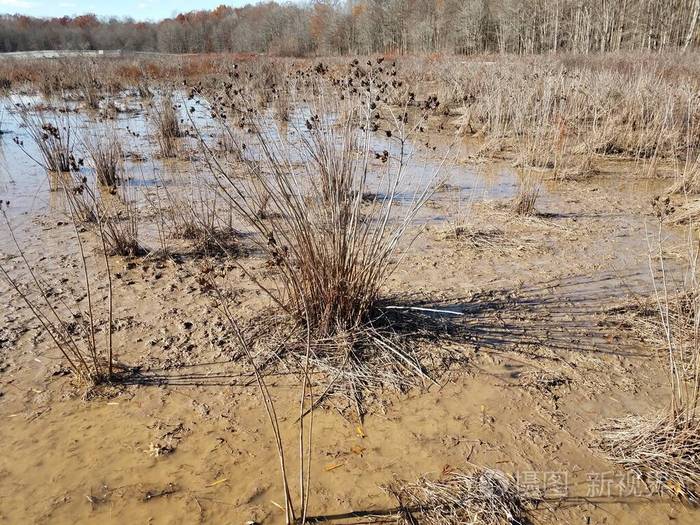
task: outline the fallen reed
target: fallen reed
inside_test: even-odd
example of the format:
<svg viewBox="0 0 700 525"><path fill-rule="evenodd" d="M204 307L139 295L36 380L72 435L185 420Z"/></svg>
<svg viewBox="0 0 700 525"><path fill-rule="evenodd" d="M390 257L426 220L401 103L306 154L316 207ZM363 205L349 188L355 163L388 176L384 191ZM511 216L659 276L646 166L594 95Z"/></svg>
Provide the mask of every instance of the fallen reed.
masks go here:
<svg viewBox="0 0 700 525"><path fill-rule="evenodd" d="M603 449L613 461L645 482L652 494L665 494L692 504L698 504L700 492L700 420L696 417L689 420L684 413L675 418L669 412L664 414L645 416L633 415L609 421L601 431Z"/></svg>

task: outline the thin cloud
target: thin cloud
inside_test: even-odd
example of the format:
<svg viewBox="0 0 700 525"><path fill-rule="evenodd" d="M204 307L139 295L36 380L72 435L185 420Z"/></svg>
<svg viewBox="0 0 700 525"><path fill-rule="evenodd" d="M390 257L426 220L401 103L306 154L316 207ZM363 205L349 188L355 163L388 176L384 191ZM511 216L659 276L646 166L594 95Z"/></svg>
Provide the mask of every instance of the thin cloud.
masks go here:
<svg viewBox="0 0 700 525"><path fill-rule="evenodd" d="M0 0L0 6L5 7L17 8L26 9L32 9L37 7L37 3L24 0Z"/></svg>

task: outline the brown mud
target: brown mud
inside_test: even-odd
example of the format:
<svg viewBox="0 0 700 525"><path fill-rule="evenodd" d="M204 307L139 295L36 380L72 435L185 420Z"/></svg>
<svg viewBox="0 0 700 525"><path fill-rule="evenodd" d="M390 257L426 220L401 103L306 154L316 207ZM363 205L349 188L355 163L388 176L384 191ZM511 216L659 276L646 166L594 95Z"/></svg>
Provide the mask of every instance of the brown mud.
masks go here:
<svg viewBox="0 0 700 525"><path fill-rule="evenodd" d="M534 217L517 217L507 207L517 188L518 174L504 162L471 165L464 161L449 165L447 183L422 211L416 228L423 231L384 290L398 305L449 311L442 322L455 326L456 337L436 342L455 356L436 386L403 394L383 391L362 424L345 412L326 407L315 412L311 513L336 523L356 512L356 523L377 521L396 504L380 487L396 478L408 480L470 463L502 470L544 490L547 499L534 513L535 522L593 524L695 524L699 512L672 500L646 497L642 487L597 451L595 428L608 418L650 413L666 406L664 362L654 347L611 311L651 292L648 251L657 229L651 201L669 181L641 177L634 163L615 163L595 176L580 181L545 181ZM49 339L4 280L0 288L0 523L283 523L277 455L255 383L211 297L197 277L203 260L185 255L174 257L114 258L117 361L132 370L120 384L88 394L73 384ZM56 297L68 300L81 294L73 230L58 192L49 192L44 174L21 157L7 138L0 197L11 202L7 212L26 257L37 264ZM238 313L251 324L271 306L239 268L222 259L211 262L227 274L227 284L237 295ZM298 381L281 373L268 377L288 448L295 451ZM168 163L150 159L136 173L134 187L149 189L153 172L168 173ZM4 224L0 238L2 264L21 273L21 265ZM683 230L665 231L667 252L683 255ZM244 267L263 276L265 261L253 251L240 258ZM154 231L144 227L146 243L156 244ZM402 314L421 322L421 315L405 307ZM89 243L89 258L98 258L97 245Z"/></svg>

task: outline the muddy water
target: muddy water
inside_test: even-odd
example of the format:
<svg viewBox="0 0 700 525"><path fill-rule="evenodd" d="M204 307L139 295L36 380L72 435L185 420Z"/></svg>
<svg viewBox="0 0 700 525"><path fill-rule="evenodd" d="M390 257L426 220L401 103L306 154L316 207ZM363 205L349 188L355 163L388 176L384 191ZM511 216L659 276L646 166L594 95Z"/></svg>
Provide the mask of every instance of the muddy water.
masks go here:
<svg viewBox="0 0 700 525"><path fill-rule="evenodd" d="M380 486L397 478L411 480L469 463L502 469L544 486L554 503L535 515L542 523L698 523L698 513L669 500L661 501L610 483L626 478L595 447L595 428L607 418L650 413L666 405L663 364L633 328L608 314L608 308L650 288L647 235L655 225L649 201L667 182L640 178L632 166L611 165L589 181L545 182L533 218L513 217L506 205L519 186L518 172L502 161L477 165L457 161L466 145L429 137L437 146L435 152L421 139L414 142L414 180L425 180L444 160L446 181L417 218L424 231L386 286L387 296L415 298L416 304L465 314L454 318L464 336L443 343L456 363L439 381L442 387L401 394L382 392L380 404L360 423L348 411L319 410L315 421L311 514L335 517L357 511L372 515L397 505ZM162 261L146 257L135 262L114 258L117 361L139 369L133 381L90 399L63 374L60 358L23 304L0 283L0 523L282 523L279 477L271 435L247 366L241 361L213 302L197 277L198 260ZM29 259L38 264L57 297L67 301L81 296L79 266L68 244L71 236L61 192L50 192L46 176L11 140L27 136L6 110L0 197L11 202L8 212ZM147 212L144 193L163 186L190 194L196 181L207 180L195 142L184 138L196 160L159 161L140 101L123 100L137 111L100 124L84 111L71 115L83 130L116 123L130 150L146 153L145 162L126 162L133 199ZM295 481L297 382L285 373L269 376ZM240 302L237 313L250 320L271 307L244 275L230 269L227 280ZM484 243L445 236L455 221L466 222ZM0 229L0 256L15 272L21 269L4 229ZM203 110L195 109L198 126L211 136L217 131ZM265 277L264 262L254 253L242 262ZM684 232L668 231L668 245L680 253ZM565 479L565 497L545 484L553 479ZM373 150L396 148L395 143L378 136Z"/></svg>
<svg viewBox="0 0 700 525"><path fill-rule="evenodd" d="M115 131L122 142L125 154L123 194L141 213L140 240L148 249L162 248L161 225L151 221L160 214L153 207L156 202L166 206L170 197L197 205L197 199L211 200L216 193L214 179L205 161L207 154L193 135L201 134L211 152L217 151L222 135L220 124L214 121L204 99L187 100L181 92L174 97L185 137L179 140L181 154L178 159L160 159L149 116L158 101L144 102L126 94L114 101L118 111L106 118L102 112L87 111L75 102L55 102L60 111L45 108L46 102L35 96L14 96L3 101L5 115L1 140L0 198L11 203L5 209L16 235L24 245L32 240L33 223L39 220L43 227L69 221L69 209L62 185L74 186L63 176L46 174L39 161L41 157L20 117L20 104L29 108L43 121L50 122L63 130L70 125L76 157L83 159L86 155L83 139L89 141L107 132ZM408 205L429 183L440 187L433 200L451 214L454 208L463 208L483 199L506 199L516 194L519 182L517 172L506 165L484 167L456 161L463 148L455 141L434 140L416 133L402 145L410 167L393 196L397 202ZM298 144L300 135L305 132L305 122L311 113L307 106L291 112L289 123L278 123L269 115L264 120L264 133L272 143L278 144L284 134L285 147L279 152L294 166L304 162ZM375 134L370 145L370 157L388 150L394 159L402 149L399 141ZM386 189L386 180L382 178L385 166L374 160L367 189L381 197ZM448 214L434 209L421 211L416 222L425 224L450 220ZM85 177L90 185L94 184L94 174L87 164L70 176L75 180ZM242 133L241 141L247 145L246 156L255 158L255 138L250 134ZM9 244L7 229L3 228L0 233L3 244ZM238 230L245 231L246 225L233 219ZM224 214L232 218L232 211Z"/></svg>
<svg viewBox="0 0 700 525"><path fill-rule="evenodd" d="M77 155L82 151L81 136L89 138L114 128L123 142L126 154L137 153L144 156L144 162L134 162L127 157L125 168L129 184L136 186L172 183L172 172L180 170L194 171L205 180L208 170L202 160L203 154L195 138L186 138L181 141L193 157L192 162L183 163L159 159L149 124L148 106L129 97L115 103L123 111L106 120L95 112L75 111L80 105L61 103L69 112L58 114L50 109L36 110L45 121L55 123L60 127L68 124L73 131L75 148ZM43 103L39 97L22 96L5 100L2 145L3 160L0 181L0 190L5 199L14 202L8 214L17 215L27 212L42 212L51 208L49 185L44 169L31 158L40 159L36 146L21 123L16 104L21 103L40 108ZM416 141L408 140L403 148L412 168L411 176L406 179L405 191L420 181L429 181L437 173L453 187L460 190L462 198L504 198L512 196L517 190L518 178L515 171L504 166L486 169L465 164L456 165L454 161L459 154L459 147L443 144L437 152L426 146L416 136ZM213 150L220 135L220 127L211 117L204 101L197 99L190 101L176 98L183 128L186 132L198 130ZM294 146L295 136L301 133L305 117L311 113L306 109L295 112L290 118L292 123L278 126L272 119L267 120L268 128L263 132L274 141L278 141L281 133L292 146L284 150L291 163L300 162L299 149ZM375 135L370 151L380 153L386 149L393 155L397 155L400 148L398 141ZM84 167L78 175L91 177L90 169ZM412 198L399 188L399 197ZM25 153L14 141L21 140Z"/></svg>

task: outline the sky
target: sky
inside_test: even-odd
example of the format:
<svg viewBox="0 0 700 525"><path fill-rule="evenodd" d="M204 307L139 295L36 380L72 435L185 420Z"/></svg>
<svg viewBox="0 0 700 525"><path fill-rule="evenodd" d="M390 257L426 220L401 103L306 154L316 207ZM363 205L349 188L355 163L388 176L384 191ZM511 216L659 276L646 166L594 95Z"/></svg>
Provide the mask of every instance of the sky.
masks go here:
<svg viewBox="0 0 700 525"><path fill-rule="evenodd" d="M0 0L0 14L23 14L36 17L58 17L66 15L72 16L78 14L92 13L102 17L116 16L121 17L129 17L139 20L157 20L170 17L177 13L203 9L211 9L223 4L230 5L234 7L256 2L256 0L115 0L108 1L99 0Z"/></svg>

